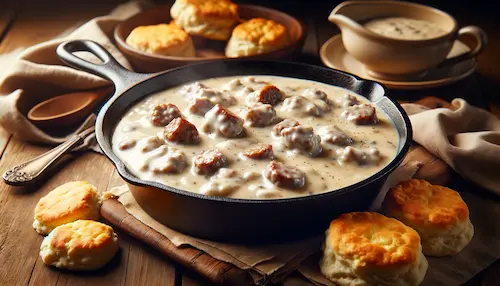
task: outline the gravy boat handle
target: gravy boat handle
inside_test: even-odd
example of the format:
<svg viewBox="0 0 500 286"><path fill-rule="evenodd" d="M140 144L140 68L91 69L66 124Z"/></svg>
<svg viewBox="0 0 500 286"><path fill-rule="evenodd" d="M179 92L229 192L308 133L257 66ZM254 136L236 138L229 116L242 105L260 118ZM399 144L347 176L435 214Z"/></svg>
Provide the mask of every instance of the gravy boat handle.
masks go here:
<svg viewBox="0 0 500 286"><path fill-rule="evenodd" d="M56 52L62 61L70 66L93 74L111 81L115 87L115 96L119 95L132 86L140 82L150 78L157 74L148 74L132 72L123 67L106 49L96 42L88 40L73 40L71 41L63 42L57 47ZM103 63L93 63L81 58L74 54L77 52L88 52L100 59Z"/></svg>
<svg viewBox="0 0 500 286"><path fill-rule="evenodd" d="M487 44L487 34L480 28L476 26L465 26L458 30L458 38L459 38L465 35L469 35L473 37L475 41L475 46L471 47L470 46L471 50L465 53L451 57L446 59L437 66L440 68L454 65L463 61L473 58L479 54L484 48Z"/></svg>

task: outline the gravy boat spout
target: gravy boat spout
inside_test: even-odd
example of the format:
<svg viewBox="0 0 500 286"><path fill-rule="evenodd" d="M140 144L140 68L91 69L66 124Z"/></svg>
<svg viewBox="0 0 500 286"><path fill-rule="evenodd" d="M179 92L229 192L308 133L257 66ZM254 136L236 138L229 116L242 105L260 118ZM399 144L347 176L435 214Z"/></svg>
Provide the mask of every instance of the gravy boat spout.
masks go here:
<svg viewBox="0 0 500 286"><path fill-rule="evenodd" d="M366 11L371 9L374 3L373 1L347 1L349 2L344 2L335 7L335 8L331 13L328 18L329 21L335 24L339 27L341 31L345 31L347 29L366 30L358 21L366 16Z"/></svg>
<svg viewBox="0 0 500 286"><path fill-rule="evenodd" d="M354 21L350 18L343 15L337 14L331 14L328 19L331 22L337 25L342 32L347 29L364 29L361 25Z"/></svg>

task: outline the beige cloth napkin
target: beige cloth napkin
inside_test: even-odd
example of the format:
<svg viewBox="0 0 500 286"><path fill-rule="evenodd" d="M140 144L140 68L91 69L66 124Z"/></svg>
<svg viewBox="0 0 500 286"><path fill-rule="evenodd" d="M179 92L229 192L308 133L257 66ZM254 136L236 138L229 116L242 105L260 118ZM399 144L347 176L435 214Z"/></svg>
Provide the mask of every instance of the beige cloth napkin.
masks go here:
<svg viewBox="0 0 500 286"><path fill-rule="evenodd" d="M87 128L93 124L95 119L94 115L89 116L86 121L79 126L62 134L49 134L33 125L25 116L31 107L44 100L66 93L93 89L106 86L110 83L94 75L65 66L58 58L55 51L57 46L64 41L75 39L87 39L96 41L105 47L123 66L130 68L130 64L114 45L112 36L114 28L119 21L138 12L148 4L142 0L141 2L130 2L117 7L107 16L99 17L91 20L70 33L67 31L55 39L24 49L20 48L8 54L0 55L0 63L2 67L8 67L0 77L0 124L4 129L25 141L35 142L55 145L63 142L73 135ZM82 54L81 57L94 62L94 58L89 55Z"/></svg>
<svg viewBox="0 0 500 286"><path fill-rule="evenodd" d="M314 237L309 239L283 244L264 245L256 246L240 245L216 242L192 237L182 234L163 225L149 216L137 203L126 185L122 185L113 188L109 191L114 195L117 196L119 201L125 208L128 212L140 221L154 229L170 240L174 245L178 246L189 245L205 252L216 259L230 263L243 270L248 270L256 282L266 278L272 281L280 281L286 275L293 270L305 259L315 252L319 247L323 237Z"/></svg>
<svg viewBox="0 0 500 286"><path fill-rule="evenodd" d="M414 133L413 139L435 155L441 158L456 171L464 177L483 187L492 191L500 196L500 179L498 175L500 168L500 120L494 115L484 110L471 106L462 99L455 99L450 103L457 109L454 111L444 108L435 109L415 114L410 117Z"/></svg>

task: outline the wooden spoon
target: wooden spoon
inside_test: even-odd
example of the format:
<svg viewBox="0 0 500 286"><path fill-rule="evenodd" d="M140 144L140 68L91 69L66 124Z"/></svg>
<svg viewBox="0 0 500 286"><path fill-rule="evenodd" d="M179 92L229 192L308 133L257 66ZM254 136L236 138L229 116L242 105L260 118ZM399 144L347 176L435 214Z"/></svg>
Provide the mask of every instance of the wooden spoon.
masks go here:
<svg viewBox="0 0 500 286"><path fill-rule="evenodd" d="M89 116L93 109L102 99L112 91L112 88L108 88L90 91L79 92L66 94L51 98L36 105L28 112L27 117L36 125L40 127L64 127L72 125L82 121Z"/></svg>

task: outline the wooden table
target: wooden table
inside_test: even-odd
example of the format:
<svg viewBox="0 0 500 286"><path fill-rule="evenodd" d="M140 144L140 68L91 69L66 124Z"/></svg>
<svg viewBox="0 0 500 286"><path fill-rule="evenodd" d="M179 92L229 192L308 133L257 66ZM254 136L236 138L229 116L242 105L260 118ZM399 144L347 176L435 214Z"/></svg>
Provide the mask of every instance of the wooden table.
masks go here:
<svg viewBox="0 0 500 286"><path fill-rule="evenodd" d="M89 152L70 158L63 163L64 168L42 184L31 188L13 188L0 182L0 285L181 285L205 285L209 284L157 254L147 246L124 233L118 231L120 238L121 252L108 267L100 271L83 274L61 271L44 266L38 254L42 238L32 229L33 209L39 199L53 188L68 181L77 180L86 180L92 183L100 190L105 190L117 177L113 166L104 156ZM56 0L48 1L14 1L0 5L0 53L4 53L50 39L72 26L108 12L121 1L117 0L65 1ZM474 1L476 5L456 4L452 9L445 3L441 3L439 8L446 10L456 17L461 25L470 24L478 25L487 31L490 39L489 45L479 57L479 68L477 73L455 85L429 90L408 92L390 91L390 95L402 101L413 101L425 96L437 96L448 100L457 97L461 97L500 116L500 25L495 9L483 6L491 4ZM304 47L304 52L299 60L315 64L321 64L318 57L318 48L329 38L338 32L333 24L328 23L327 16L336 3L323 4L310 1L302 3L273 1L272 5L296 16L308 26L309 36ZM45 151L49 148L23 143L0 128L0 172ZM465 285L500 285L500 260L472 279Z"/></svg>

